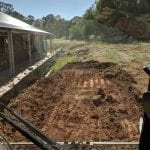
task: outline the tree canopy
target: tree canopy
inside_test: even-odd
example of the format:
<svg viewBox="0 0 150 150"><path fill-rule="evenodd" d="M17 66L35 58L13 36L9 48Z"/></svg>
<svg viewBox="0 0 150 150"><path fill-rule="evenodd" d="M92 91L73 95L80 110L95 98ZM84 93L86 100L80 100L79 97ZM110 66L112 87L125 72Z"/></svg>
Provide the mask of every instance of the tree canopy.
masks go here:
<svg viewBox="0 0 150 150"><path fill-rule="evenodd" d="M44 17L35 19L35 17L31 15L25 16L17 11L15 10L14 9L13 5L11 4L6 3L2 2L0 2L0 11L10 15L27 23L33 25L37 27L45 30L49 32L52 32L55 36L56 38L67 37L69 36L69 29L72 24L72 22L70 21L68 21L63 18L59 15L48 14L47 16L42 16Z"/></svg>
<svg viewBox="0 0 150 150"><path fill-rule="evenodd" d="M111 16L113 13L109 11L110 12L106 11L110 8L109 10L114 10L120 12L124 14L129 14L134 17L136 17L140 15L141 14L150 14L150 0L95 0L95 1L91 7L86 10L82 17L76 16L69 20L65 20L64 18L59 15L55 15L50 13L48 15L44 16L41 18L35 18L35 17L31 15L25 16L14 9L13 5L8 3L0 2L0 11L1 11L21 20L29 24L33 25L37 27L45 30L54 34L56 38L62 38L62 37L74 39L84 40L88 40L92 37L98 37L103 31L99 28L103 27L97 23L102 21L98 20L100 15L104 14L105 19L108 16L113 20L106 25L112 25L112 21L116 21L116 17L118 18L118 16L117 16L112 19ZM107 8L107 10L103 11L104 8ZM119 25L120 23L116 24ZM132 21L129 22L132 23Z"/></svg>

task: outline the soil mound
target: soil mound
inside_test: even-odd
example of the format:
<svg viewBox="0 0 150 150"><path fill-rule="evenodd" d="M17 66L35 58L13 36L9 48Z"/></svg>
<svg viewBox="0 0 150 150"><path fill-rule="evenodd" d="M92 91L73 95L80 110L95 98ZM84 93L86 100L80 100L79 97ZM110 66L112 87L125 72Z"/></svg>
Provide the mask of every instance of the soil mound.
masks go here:
<svg viewBox="0 0 150 150"><path fill-rule="evenodd" d="M49 136L57 141L136 141L139 137L139 119L142 113L141 106L139 102L139 97L140 93L134 88L135 80L128 73L121 69L121 67L112 63L100 63L96 61L90 61L88 62L68 63L64 68L47 78L44 78L38 81L30 87L24 90L15 98L9 103L9 107L10 107L29 120ZM22 136L8 125L3 122L0 125L1 132L11 141L18 141L25 140Z"/></svg>

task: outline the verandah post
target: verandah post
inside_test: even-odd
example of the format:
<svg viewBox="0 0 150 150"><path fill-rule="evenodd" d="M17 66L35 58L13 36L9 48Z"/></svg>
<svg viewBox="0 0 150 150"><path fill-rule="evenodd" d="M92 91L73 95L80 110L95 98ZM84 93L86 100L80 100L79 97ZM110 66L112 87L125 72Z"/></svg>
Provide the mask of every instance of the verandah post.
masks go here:
<svg viewBox="0 0 150 150"><path fill-rule="evenodd" d="M10 68L10 73L13 77L15 74L15 67L14 54L13 40L13 37L12 32L10 29L8 32L8 42L9 54Z"/></svg>

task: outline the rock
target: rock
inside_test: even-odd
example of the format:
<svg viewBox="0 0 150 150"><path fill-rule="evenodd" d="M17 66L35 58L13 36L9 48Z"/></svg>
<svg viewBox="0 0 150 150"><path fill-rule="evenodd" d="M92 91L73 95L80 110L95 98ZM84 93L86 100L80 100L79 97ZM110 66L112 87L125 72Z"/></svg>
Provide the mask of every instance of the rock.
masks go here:
<svg viewBox="0 0 150 150"><path fill-rule="evenodd" d="M112 79L116 77L115 75L111 73L108 73L103 76L107 79Z"/></svg>
<svg viewBox="0 0 150 150"><path fill-rule="evenodd" d="M112 108L109 108L109 113L111 114L115 114L116 112L117 111Z"/></svg>
<svg viewBox="0 0 150 150"><path fill-rule="evenodd" d="M128 114L128 111L127 110L119 109L118 112L122 114Z"/></svg>
<svg viewBox="0 0 150 150"><path fill-rule="evenodd" d="M109 118L109 120L110 122L114 122L116 120L113 118Z"/></svg>
<svg viewBox="0 0 150 150"><path fill-rule="evenodd" d="M33 70L33 67L29 67L28 70Z"/></svg>
<svg viewBox="0 0 150 150"><path fill-rule="evenodd" d="M98 107L105 102L105 99L101 96L103 95L96 95L94 96L93 97L93 104L97 107Z"/></svg>
<svg viewBox="0 0 150 150"><path fill-rule="evenodd" d="M94 119L98 120L99 118L97 113L95 112L94 111L91 115L91 118Z"/></svg>
<svg viewBox="0 0 150 150"><path fill-rule="evenodd" d="M105 96L104 90L100 88L97 93L97 95L101 95L103 99Z"/></svg>
<svg viewBox="0 0 150 150"><path fill-rule="evenodd" d="M111 103L116 102L116 99L115 101L111 95L109 95L106 97L106 101Z"/></svg>

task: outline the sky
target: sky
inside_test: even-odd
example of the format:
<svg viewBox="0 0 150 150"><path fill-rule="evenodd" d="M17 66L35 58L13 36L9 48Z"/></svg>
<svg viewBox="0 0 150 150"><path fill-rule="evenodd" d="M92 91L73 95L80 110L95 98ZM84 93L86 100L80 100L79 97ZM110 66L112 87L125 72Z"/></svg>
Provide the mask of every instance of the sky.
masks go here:
<svg viewBox="0 0 150 150"><path fill-rule="evenodd" d="M82 16L86 9L90 7L94 2L96 0L3 0L3 2L12 4L13 5L15 10L26 16L31 15L35 17L36 18L40 18L49 14L60 15L64 18L68 20L74 17L75 16Z"/></svg>

